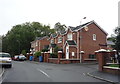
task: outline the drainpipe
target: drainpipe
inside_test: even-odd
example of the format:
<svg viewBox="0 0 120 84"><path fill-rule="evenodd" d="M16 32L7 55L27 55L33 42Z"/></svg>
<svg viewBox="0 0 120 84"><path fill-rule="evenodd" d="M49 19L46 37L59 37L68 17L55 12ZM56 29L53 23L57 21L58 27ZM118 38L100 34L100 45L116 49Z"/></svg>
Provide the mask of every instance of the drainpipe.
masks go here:
<svg viewBox="0 0 120 84"><path fill-rule="evenodd" d="M77 32L77 59L79 59L79 32Z"/></svg>
<svg viewBox="0 0 120 84"><path fill-rule="evenodd" d="M82 52L81 54L82 48L82 30L80 30L80 63L82 63Z"/></svg>

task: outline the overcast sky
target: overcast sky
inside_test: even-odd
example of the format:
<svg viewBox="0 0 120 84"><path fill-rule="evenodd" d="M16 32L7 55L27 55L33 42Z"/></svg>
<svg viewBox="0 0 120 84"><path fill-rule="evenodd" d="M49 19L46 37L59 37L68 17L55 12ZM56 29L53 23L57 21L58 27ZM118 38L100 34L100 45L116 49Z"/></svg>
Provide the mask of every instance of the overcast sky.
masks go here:
<svg viewBox="0 0 120 84"><path fill-rule="evenodd" d="M109 35L113 34L113 32L114 28L118 26L118 1L120 1L120 0L0 0L0 35L6 34L8 30L10 30L14 25L21 24L27 22L31 22L35 21L48 25L48 23L51 27L51 28L53 27L55 23L59 22L68 26L76 26L80 25L80 23L81 19L83 24L84 23L93 20L98 23L98 25L102 27ZM87 17L86 20L82 20L83 17Z"/></svg>

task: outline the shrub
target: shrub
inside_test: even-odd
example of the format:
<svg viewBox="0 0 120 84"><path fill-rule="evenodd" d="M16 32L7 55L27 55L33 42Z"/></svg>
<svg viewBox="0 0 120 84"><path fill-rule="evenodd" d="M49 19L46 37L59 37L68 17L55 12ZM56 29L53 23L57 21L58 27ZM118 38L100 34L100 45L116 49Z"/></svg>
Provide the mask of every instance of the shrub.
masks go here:
<svg viewBox="0 0 120 84"><path fill-rule="evenodd" d="M53 53L50 53L50 58L58 58L57 54Z"/></svg>
<svg viewBox="0 0 120 84"><path fill-rule="evenodd" d="M40 51L36 51L38 52L35 52L34 56L37 57L41 56L41 52Z"/></svg>
<svg viewBox="0 0 120 84"><path fill-rule="evenodd" d="M21 54L26 55L26 50L22 50Z"/></svg>

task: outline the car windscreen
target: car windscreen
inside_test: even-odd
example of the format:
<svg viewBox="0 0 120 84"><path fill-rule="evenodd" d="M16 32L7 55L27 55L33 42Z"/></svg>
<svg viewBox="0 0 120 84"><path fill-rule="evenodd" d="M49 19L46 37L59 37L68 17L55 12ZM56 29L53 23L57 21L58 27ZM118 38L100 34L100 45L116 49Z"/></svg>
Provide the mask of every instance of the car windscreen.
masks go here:
<svg viewBox="0 0 120 84"><path fill-rule="evenodd" d="M12 57L8 54L2 54L4 53L0 54L0 57Z"/></svg>

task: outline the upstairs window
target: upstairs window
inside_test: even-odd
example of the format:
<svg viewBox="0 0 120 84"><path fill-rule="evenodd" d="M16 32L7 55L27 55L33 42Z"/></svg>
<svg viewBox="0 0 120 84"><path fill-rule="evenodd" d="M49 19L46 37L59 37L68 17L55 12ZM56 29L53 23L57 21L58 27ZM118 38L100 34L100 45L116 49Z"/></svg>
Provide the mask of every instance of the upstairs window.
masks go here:
<svg viewBox="0 0 120 84"><path fill-rule="evenodd" d="M68 34L67 37L68 40L72 40L72 34Z"/></svg>
<svg viewBox="0 0 120 84"><path fill-rule="evenodd" d="M95 42L96 38L96 34L93 34L93 39Z"/></svg>
<svg viewBox="0 0 120 84"><path fill-rule="evenodd" d="M61 43L62 41L62 37L58 37L58 43Z"/></svg>
<svg viewBox="0 0 120 84"><path fill-rule="evenodd" d="M51 44L54 44L54 39L51 39Z"/></svg>

